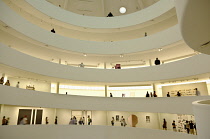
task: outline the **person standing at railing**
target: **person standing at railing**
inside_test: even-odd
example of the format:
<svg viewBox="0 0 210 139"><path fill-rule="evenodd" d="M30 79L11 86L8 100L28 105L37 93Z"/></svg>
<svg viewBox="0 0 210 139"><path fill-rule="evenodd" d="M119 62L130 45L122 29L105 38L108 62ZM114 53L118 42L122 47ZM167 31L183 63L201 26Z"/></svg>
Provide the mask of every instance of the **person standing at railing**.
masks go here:
<svg viewBox="0 0 210 139"><path fill-rule="evenodd" d="M78 66L84 68L85 65L82 63Z"/></svg>
<svg viewBox="0 0 210 139"><path fill-rule="evenodd" d="M18 80L16 87L17 88L19 88L19 84L20 82Z"/></svg>
<svg viewBox="0 0 210 139"><path fill-rule="evenodd" d="M170 93L168 91L167 97L170 97Z"/></svg>
<svg viewBox="0 0 210 139"><path fill-rule="evenodd" d="M154 91L153 95L154 97L158 97L156 93L156 91Z"/></svg>
<svg viewBox="0 0 210 139"><path fill-rule="evenodd" d="M6 120L5 116L3 116L2 123L2 125L6 125Z"/></svg>
<svg viewBox="0 0 210 139"><path fill-rule="evenodd" d="M7 82L5 84L6 86L10 86L10 83L8 79Z"/></svg>
<svg viewBox="0 0 210 139"><path fill-rule="evenodd" d="M190 131L190 128L189 121L186 121L186 125L185 125L188 135Z"/></svg>
<svg viewBox="0 0 210 139"><path fill-rule="evenodd" d="M165 119L163 119L163 130L167 130L167 123Z"/></svg>
<svg viewBox="0 0 210 139"><path fill-rule="evenodd" d="M200 92L200 90L199 92L197 88L194 89L195 91L196 96L200 96L201 95Z"/></svg>
<svg viewBox="0 0 210 139"><path fill-rule="evenodd" d="M181 97L181 94L178 90L177 95L179 97Z"/></svg>
<svg viewBox="0 0 210 139"><path fill-rule="evenodd" d="M123 125L124 127L124 123L123 119L124 119L122 115L120 122L122 127Z"/></svg>
<svg viewBox="0 0 210 139"><path fill-rule="evenodd" d="M175 131L177 131L176 128L175 120L174 119L172 123L173 131L177 132Z"/></svg>
<svg viewBox="0 0 210 139"><path fill-rule="evenodd" d="M156 58L155 63L155 65L160 65L161 62L160 61L158 58Z"/></svg>
<svg viewBox="0 0 210 139"><path fill-rule="evenodd" d="M88 114L88 124L89 126L92 122L92 120Z"/></svg>
<svg viewBox="0 0 210 139"><path fill-rule="evenodd" d="M191 120L189 124L190 128L190 134L194 134L194 125L192 121Z"/></svg>
<svg viewBox="0 0 210 139"><path fill-rule="evenodd" d="M4 78L3 76L0 80L0 84L2 84L3 86L4 82Z"/></svg>
<svg viewBox="0 0 210 139"><path fill-rule="evenodd" d="M147 90L146 97L150 97L150 95L149 94Z"/></svg>
<svg viewBox="0 0 210 139"><path fill-rule="evenodd" d="M114 117L112 117L111 124L113 127L114 125Z"/></svg>

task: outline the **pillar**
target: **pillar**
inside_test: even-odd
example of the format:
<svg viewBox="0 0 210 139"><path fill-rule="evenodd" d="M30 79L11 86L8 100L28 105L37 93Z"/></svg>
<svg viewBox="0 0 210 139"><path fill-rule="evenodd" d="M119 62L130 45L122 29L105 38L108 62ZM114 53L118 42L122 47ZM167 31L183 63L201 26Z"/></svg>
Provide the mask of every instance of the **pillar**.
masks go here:
<svg viewBox="0 0 210 139"><path fill-rule="evenodd" d="M59 94L59 87L60 83L59 81L56 85L56 93Z"/></svg>
<svg viewBox="0 0 210 139"><path fill-rule="evenodd" d="M105 85L105 97L107 97L107 85Z"/></svg>

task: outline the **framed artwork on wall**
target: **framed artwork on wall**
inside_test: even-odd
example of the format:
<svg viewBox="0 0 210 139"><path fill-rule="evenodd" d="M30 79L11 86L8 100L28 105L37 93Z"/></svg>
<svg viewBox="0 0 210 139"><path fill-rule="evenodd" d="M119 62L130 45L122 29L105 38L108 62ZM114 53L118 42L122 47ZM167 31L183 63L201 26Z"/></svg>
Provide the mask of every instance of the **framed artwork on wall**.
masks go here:
<svg viewBox="0 0 210 139"><path fill-rule="evenodd" d="M116 115L116 121L119 121L119 115Z"/></svg>
<svg viewBox="0 0 210 139"><path fill-rule="evenodd" d="M146 116L146 123L150 123L150 116Z"/></svg>

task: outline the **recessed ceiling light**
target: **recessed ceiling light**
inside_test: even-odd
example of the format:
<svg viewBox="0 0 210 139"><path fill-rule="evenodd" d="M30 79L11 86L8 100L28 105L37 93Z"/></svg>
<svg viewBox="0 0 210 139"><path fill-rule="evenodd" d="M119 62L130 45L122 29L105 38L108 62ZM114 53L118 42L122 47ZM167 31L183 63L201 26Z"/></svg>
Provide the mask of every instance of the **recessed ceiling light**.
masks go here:
<svg viewBox="0 0 210 139"><path fill-rule="evenodd" d="M121 14L122 12L122 14L126 13L126 8L125 7L121 7L119 10Z"/></svg>

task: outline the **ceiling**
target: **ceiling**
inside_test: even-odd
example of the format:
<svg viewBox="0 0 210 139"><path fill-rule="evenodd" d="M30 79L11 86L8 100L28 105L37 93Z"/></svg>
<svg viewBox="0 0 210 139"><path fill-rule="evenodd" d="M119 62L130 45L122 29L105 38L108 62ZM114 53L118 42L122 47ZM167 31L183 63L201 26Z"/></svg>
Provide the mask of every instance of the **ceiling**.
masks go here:
<svg viewBox="0 0 210 139"><path fill-rule="evenodd" d="M49 2L56 6L57 6L66 10L69 11L79 14L89 16L106 17L109 13L110 12L115 16L119 16L132 13L143 9L159 1L160 0L46 0ZM123 14L119 12L120 7L125 7L126 9L126 13Z"/></svg>

